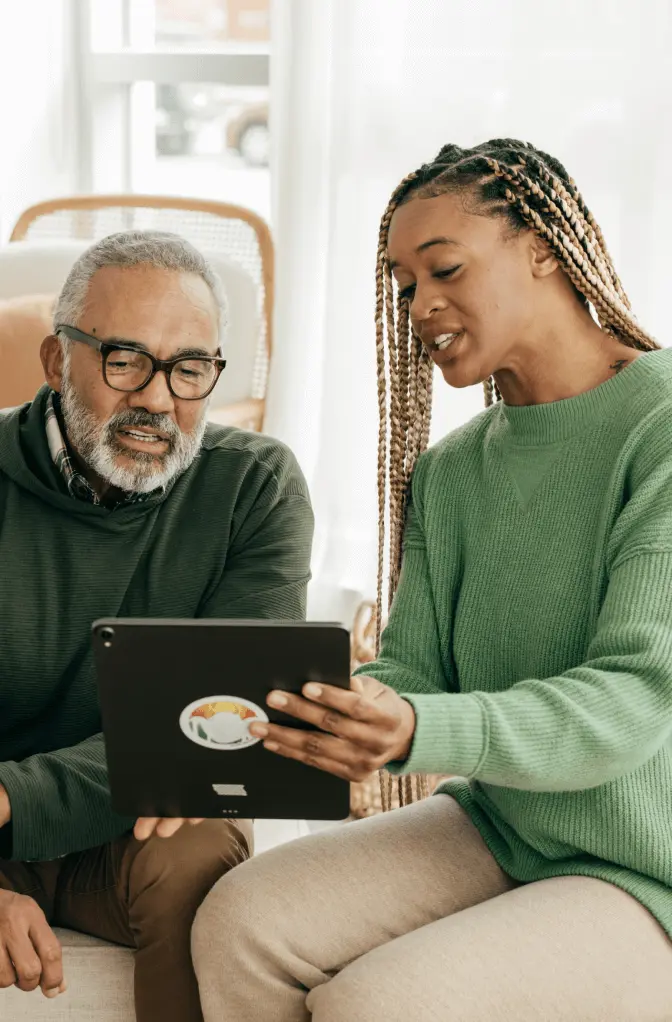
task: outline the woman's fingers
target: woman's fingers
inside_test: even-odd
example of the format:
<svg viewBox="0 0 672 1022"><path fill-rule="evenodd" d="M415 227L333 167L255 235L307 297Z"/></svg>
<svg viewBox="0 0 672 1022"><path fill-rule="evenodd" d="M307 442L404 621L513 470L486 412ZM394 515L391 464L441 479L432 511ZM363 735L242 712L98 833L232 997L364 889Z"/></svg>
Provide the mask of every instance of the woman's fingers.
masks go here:
<svg viewBox="0 0 672 1022"><path fill-rule="evenodd" d="M312 702L333 709L354 720L380 727L395 727L396 718L392 708L399 697L385 685L372 679L366 679L370 684L365 688L359 684L365 679L351 679L352 689L343 689L332 686L313 683L308 683L303 689L303 695Z"/></svg>
<svg viewBox="0 0 672 1022"><path fill-rule="evenodd" d="M381 753L386 749L385 734L369 725L353 721L335 711L312 705L303 700L294 706L297 712L290 714L314 725L319 729L362 749L375 753ZM300 734L310 734L314 732L306 732L296 729L284 728L279 725L255 723L250 725L250 733L258 737L272 739L273 733L291 731Z"/></svg>
<svg viewBox="0 0 672 1022"><path fill-rule="evenodd" d="M332 733L348 737L362 736L366 734L366 727L374 727L378 730L391 730L397 725L397 716L381 703L377 703L367 694L350 690L343 690L330 686L310 683L303 688L303 696L285 692L274 691L269 694L267 701L270 706L298 719L303 720ZM381 692L386 692L385 687L381 685Z"/></svg>
<svg viewBox="0 0 672 1022"><path fill-rule="evenodd" d="M362 780L384 764L384 757L372 751L330 734L313 731L305 731L268 724L268 736L263 744L268 750L284 757L299 760L312 767L332 773L349 780Z"/></svg>
<svg viewBox="0 0 672 1022"><path fill-rule="evenodd" d="M339 761L329 759L325 757L317 757L309 760L304 757L300 750L294 749L288 746L280 746L273 750L284 758L292 759L303 762L315 768L323 771L350 782L366 779L372 771L360 774Z"/></svg>

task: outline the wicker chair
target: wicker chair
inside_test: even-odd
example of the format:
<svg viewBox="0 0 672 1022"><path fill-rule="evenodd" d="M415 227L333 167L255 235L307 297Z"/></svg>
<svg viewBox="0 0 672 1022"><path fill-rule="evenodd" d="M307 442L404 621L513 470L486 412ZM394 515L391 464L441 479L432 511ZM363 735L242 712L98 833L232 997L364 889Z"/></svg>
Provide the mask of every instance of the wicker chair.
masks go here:
<svg viewBox="0 0 672 1022"><path fill-rule="evenodd" d="M237 351L235 335L229 350L229 365L214 395L209 416L211 420L259 431L263 426L268 373L272 348L272 327L274 260L273 245L268 225L258 216L245 208L212 201L145 195L97 195L55 199L30 207L21 215L12 232L10 242L46 243L71 242L89 243L117 231L133 229L154 229L171 231L180 234L213 259L216 269L218 259L245 277L254 291L256 312L253 336L249 337L249 316L246 322L247 333L242 351ZM239 371L234 400L217 400L219 387L224 396L237 366L245 377L241 382Z"/></svg>

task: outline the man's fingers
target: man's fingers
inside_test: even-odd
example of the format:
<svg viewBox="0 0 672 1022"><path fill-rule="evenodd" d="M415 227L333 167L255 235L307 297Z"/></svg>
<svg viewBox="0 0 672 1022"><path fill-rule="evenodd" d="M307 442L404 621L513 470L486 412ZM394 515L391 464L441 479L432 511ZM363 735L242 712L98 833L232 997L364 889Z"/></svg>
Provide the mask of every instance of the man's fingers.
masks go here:
<svg viewBox="0 0 672 1022"><path fill-rule="evenodd" d="M156 835L161 838L168 838L172 836L185 824L186 820L183 818L164 818L159 821L155 831Z"/></svg>
<svg viewBox="0 0 672 1022"><path fill-rule="evenodd" d="M0 989L6 989L16 984L18 978L12 962L5 948L0 943Z"/></svg>
<svg viewBox="0 0 672 1022"><path fill-rule="evenodd" d="M193 825L197 825L204 822L204 818L139 818L136 822L134 829L134 835L136 839L142 841L146 840L154 834L161 838L166 838L170 837L174 834L186 823Z"/></svg>
<svg viewBox="0 0 672 1022"><path fill-rule="evenodd" d="M7 952L13 964L16 975L16 986L21 990L27 992L35 990L40 984L42 973L42 965L40 959L27 931L19 932L18 928L7 941Z"/></svg>
<svg viewBox="0 0 672 1022"><path fill-rule="evenodd" d="M153 833L161 819L159 818L138 818L134 827L134 835L137 840L142 841L147 840Z"/></svg>
<svg viewBox="0 0 672 1022"><path fill-rule="evenodd" d="M65 988L62 963L62 952L61 945L45 919L40 919L32 925L29 931L29 936L41 962L42 971L40 985L46 996L54 996Z"/></svg>

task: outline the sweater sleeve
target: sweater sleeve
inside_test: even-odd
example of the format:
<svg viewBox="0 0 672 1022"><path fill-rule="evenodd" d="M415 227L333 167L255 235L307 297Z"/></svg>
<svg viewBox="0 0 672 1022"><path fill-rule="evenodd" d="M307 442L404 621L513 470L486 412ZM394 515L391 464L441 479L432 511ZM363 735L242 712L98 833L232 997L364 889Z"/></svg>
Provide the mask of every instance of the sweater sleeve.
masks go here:
<svg viewBox="0 0 672 1022"><path fill-rule="evenodd" d="M0 830L1 853L3 857L21 861L47 860L102 844L115 839L132 828L134 820L119 816L111 809L103 734L97 734L73 747L34 755L19 762L9 761L0 764L0 782L7 790L12 812L11 823ZM72 830L64 825L68 819L77 821L77 828Z"/></svg>
<svg viewBox="0 0 672 1022"><path fill-rule="evenodd" d="M456 688L451 662L450 650L442 650L440 635L432 589L423 529L421 523L420 495L418 491L417 476L414 476L412 497L408 510L404 535L402 567L398 586L387 623L382 635L379 655L374 662L362 665L353 674L373 677L401 693L436 694ZM447 564L446 573L451 570Z"/></svg>
<svg viewBox="0 0 672 1022"><path fill-rule="evenodd" d="M198 616L212 618L305 620L314 520L306 482L293 455L285 446L273 443L267 458L255 465L248 495L241 501L226 561L218 584L212 593L207 594Z"/></svg>
<svg viewBox="0 0 672 1022"><path fill-rule="evenodd" d="M584 662L556 677L524 679L503 692L427 694L407 690L403 693L416 710L417 725L411 755L405 763L391 765L392 772L425 772L455 774L493 785L536 791L580 790L599 786L642 767L672 739L672 468L672 456L659 448L649 450L635 467L629 479L630 495L612 530L607 548L608 582L594 634Z"/></svg>

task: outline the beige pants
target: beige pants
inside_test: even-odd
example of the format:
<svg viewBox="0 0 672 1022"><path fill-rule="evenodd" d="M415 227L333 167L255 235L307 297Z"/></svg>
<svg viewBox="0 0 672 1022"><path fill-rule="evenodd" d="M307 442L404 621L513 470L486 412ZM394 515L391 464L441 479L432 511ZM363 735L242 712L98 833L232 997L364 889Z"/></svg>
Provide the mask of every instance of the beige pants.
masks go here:
<svg viewBox="0 0 672 1022"><path fill-rule="evenodd" d="M193 932L192 950L206 1022L303 1022L311 1017L316 1022L561 1022L672 1022L672 943L651 915L623 891L598 880L570 876L518 887L499 869L469 818L448 795L435 798L384 816L358 822L285 845L244 863L218 882L199 910Z"/></svg>

